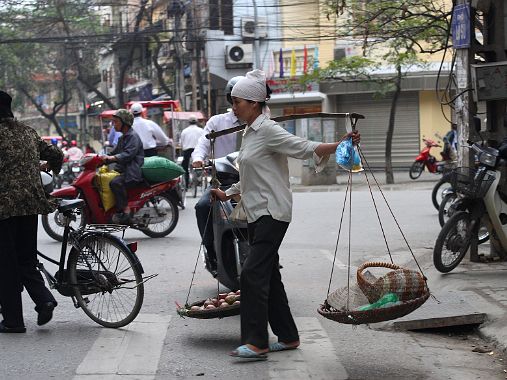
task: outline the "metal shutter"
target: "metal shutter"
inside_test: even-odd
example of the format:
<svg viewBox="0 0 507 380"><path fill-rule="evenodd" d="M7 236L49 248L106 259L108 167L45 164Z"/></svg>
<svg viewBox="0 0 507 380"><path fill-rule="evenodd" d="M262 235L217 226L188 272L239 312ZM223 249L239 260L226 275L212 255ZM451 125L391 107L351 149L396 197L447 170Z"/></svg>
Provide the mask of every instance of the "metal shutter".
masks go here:
<svg viewBox="0 0 507 380"><path fill-rule="evenodd" d="M354 112L362 114L367 118L358 121L358 128L361 132L362 150L370 166L374 168L385 168L385 148L391 102L392 97L377 99L371 94L354 94L350 95L336 95L337 107L337 112ZM408 168L412 164L420 149L419 116L419 107L418 92L402 92L399 98L396 112L392 151L392 163L394 168Z"/></svg>

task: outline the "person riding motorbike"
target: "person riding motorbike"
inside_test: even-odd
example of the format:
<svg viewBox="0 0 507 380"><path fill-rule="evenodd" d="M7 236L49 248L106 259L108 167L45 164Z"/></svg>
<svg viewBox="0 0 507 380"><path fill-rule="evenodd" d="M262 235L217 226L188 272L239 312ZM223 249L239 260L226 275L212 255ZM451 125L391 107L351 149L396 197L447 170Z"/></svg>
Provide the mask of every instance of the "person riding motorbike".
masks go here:
<svg viewBox="0 0 507 380"><path fill-rule="evenodd" d="M210 189L208 188L201 197L195 206L197 223L201 237L207 253L207 266L211 273L216 277L216 254L213 243L213 235L212 218L210 217L211 207L211 198ZM192 154L192 166L196 168L202 167L205 161L210 155L210 142L205 136L212 131L216 132L238 126L242 123L238 120L231 108L228 112L212 116L205 125L203 132ZM214 158L221 158L235 151L237 148L236 134L228 134L217 139L214 145ZM234 86L244 76L237 76L230 79L225 88L226 97L228 102L232 105L231 91Z"/></svg>
<svg viewBox="0 0 507 380"><path fill-rule="evenodd" d="M67 153L69 161L76 161L80 160L83 156L84 154L82 150L78 147L77 146L77 141L73 139L70 143L70 147L67 151Z"/></svg>
<svg viewBox="0 0 507 380"><path fill-rule="evenodd" d="M132 128L134 117L131 112L125 109L118 109L113 117L113 121L115 130L122 133L117 145L110 155L103 157L106 164L115 162L115 170L121 173L110 182L110 187L115 197L117 213L113 217L113 222L123 224L128 224L131 219L130 210L128 206L127 189L138 185L144 181L143 178L141 168L144 162L144 154L143 145L140 138Z"/></svg>
<svg viewBox="0 0 507 380"><path fill-rule="evenodd" d="M172 140L164 133L158 124L150 120L146 119L142 116L143 108L142 104L138 103L133 103L130 110L134 116L134 120L132 126L133 130L137 133L141 140L143 145L144 153L144 157L157 156L157 147L164 147L171 144Z"/></svg>

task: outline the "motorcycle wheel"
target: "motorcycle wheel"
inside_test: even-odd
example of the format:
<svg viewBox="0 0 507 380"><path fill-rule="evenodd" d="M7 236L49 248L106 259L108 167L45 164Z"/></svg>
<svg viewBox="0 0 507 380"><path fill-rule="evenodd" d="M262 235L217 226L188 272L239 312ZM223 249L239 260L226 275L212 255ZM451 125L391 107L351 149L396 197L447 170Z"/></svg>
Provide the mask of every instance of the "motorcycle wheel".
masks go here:
<svg viewBox="0 0 507 380"><path fill-rule="evenodd" d="M420 177L424 169L424 162L420 161L415 161L412 165L410 169L409 174L410 178L414 180Z"/></svg>
<svg viewBox="0 0 507 380"><path fill-rule="evenodd" d="M56 209L55 212L45 215L41 216L42 225L46 233L52 238L57 241L61 242L63 241L64 223L64 219L62 214ZM84 207L77 209L79 210L79 214L73 214L73 219L70 226L76 230L86 225L86 220L84 212ZM65 198L68 199L73 199L71 198Z"/></svg>
<svg viewBox="0 0 507 380"><path fill-rule="evenodd" d="M441 203L440 203L438 216L440 225L442 228L447 221L456 211L453 207L454 203L458 199L456 194L454 193L450 193L452 194L447 194L443 199Z"/></svg>
<svg viewBox="0 0 507 380"><path fill-rule="evenodd" d="M440 207L440 205L443 199L442 192L446 189L450 187L452 187L447 175L444 175L435 185L432 191L431 199L434 206L438 211Z"/></svg>
<svg viewBox="0 0 507 380"><path fill-rule="evenodd" d="M462 260L469 248L472 240L471 234L472 226L472 220L470 214L464 211L459 211L452 216L444 225L437 238L433 253L433 260L435 268L442 273L447 273L454 269Z"/></svg>
<svg viewBox="0 0 507 380"><path fill-rule="evenodd" d="M164 221L158 223L150 224L140 230L146 235L150 237L157 238L167 236L173 231L177 224L179 218L178 201L167 195L160 194L154 197L145 203L145 206L151 207L155 207L158 212L164 212L166 213Z"/></svg>

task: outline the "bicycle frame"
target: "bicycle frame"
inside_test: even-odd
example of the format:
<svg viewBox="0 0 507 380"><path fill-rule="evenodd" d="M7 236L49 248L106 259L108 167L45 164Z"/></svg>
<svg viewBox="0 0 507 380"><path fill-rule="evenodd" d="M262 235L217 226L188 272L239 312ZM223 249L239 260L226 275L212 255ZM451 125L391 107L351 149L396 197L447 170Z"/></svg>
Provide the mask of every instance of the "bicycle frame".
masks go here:
<svg viewBox="0 0 507 380"><path fill-rule="evenodd" d="M43 273L51 289L55 289L61 294L72 298L75 307L78 307L76 300L74 298L74 287L79 284L69 284L66 280L66 268L67 250L70 240L70 245L79 251L83 249L80 244L78 239L98 232L86 232L84 229L76 230L70 225L71 217L75 210L73 209L62 212L64 219L64 231L59 260L55 260L45 255L38 250L37 255L58 266L58 270L54 276L49 273L39 261L37 268ZM145 273L140 262L134 254L133 256L135 261L134 265L141 273ZM132 253L137 252L137 242L125 244ZM85 256L86 264L94 277L94 271ZM115 226L116 229L125 230L129 226ZM105 271L107 270L99 259L98 261ZM146 277L143 282L155 276ZM110 228L113 226L102 226L105 228ZM116 240L120 240L113 236L110 236Z"/></svg>

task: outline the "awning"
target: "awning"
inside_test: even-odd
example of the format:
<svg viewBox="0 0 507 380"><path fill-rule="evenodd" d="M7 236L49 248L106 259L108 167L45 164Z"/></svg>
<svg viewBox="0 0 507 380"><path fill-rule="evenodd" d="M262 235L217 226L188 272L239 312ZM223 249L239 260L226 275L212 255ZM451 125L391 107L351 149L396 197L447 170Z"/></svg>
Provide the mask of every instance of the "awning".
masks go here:
<svg viewBox="0 0 507 380"><path fill-rule="evenodd" d="M268 105L272 104L289 103L315 102L321 102L326 99L327 95L321 92L317 91L307 91L309 92L284 93L272 94L270 100L268 101Z"/></svg>
<svg viewBox="0 0 507 380"><path fill-rule="evenodd" d="M191 115L195 115L198 120L203 120L205 119L204 115L200 112L199 111L191 112L174 112L166 111L165 110L163 119L165 123L167 123L173 118L176 120L188 120Z"/></svg>

